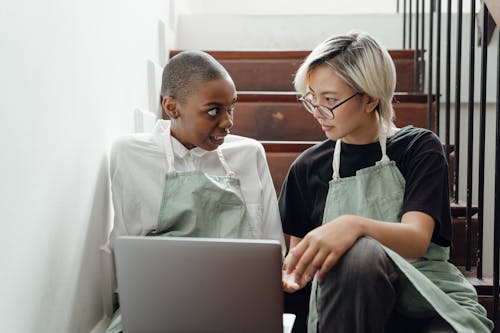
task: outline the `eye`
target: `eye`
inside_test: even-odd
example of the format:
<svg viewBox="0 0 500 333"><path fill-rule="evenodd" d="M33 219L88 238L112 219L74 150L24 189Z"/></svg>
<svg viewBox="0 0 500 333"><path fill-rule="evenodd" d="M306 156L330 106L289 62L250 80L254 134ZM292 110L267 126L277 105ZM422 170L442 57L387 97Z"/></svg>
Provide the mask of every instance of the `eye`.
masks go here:
<svg viewBox="0 0 500 333"><path fill-rule="evenodd" d="M337 101L337 99L332 97L325 97L325 101L329 104L332 105L336 103Z"/></svg>
<svg viewBox="0 0 500 333"><path fill-rule="evenodd" d="M234 114L235 106L233 105L231 105L228 110L229 115L233 116L232 115Z"/></svg>
<svg viewBox="0 0 500 333"><path fill-rule="evenodd" d="M219 110L218 108L215 108L211 109L207 111L208 115L213 117L217 116Z"/></svg>

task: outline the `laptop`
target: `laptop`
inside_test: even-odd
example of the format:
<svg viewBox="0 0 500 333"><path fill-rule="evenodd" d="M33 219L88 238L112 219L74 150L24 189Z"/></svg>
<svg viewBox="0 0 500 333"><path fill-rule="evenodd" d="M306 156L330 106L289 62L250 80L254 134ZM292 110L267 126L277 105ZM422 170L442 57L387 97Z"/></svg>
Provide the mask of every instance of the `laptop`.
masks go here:
<svg viewBox="0 0 500 333"><path fill-rule="evenodd" d="M123 236L117 239L115 249L115 259L120 306L124 333L150 332L283 332L283 295L281 285L281 270L282 262L280 242L269 240L257 240L169 237Z"/></svg>

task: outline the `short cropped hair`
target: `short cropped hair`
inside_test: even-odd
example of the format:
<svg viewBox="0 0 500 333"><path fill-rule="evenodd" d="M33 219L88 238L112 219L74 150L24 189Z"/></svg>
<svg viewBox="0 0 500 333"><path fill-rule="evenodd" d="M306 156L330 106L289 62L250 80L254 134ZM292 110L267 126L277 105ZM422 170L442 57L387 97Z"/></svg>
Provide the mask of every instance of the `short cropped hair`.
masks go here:
<svg viewBox="0 0 500 333"><path fill-rule="evenodd" d="M394 63L387 50L380 45L374 38L365 33L356 32L349 33L328 38L318 45L308 56L297 71L294 81L295 90L304 95L309 87L309 75L314 68L326 63L351 87L357 92L366 94L380 101L377 107L381 123L388 135L393 135L395 128L393 121L394 113L392 103L396 82L396 75Z"/></svg>
<svg viewBox="0 0 500 333"><path fill-rule="evenodd" d="M207 82L221 78L231 78L226 69L215 59L210 55L202 51L194 50L184 51L176 55L169 60L163 71L162 77L161 96L162 99L168 96L185 103L187 97L193 92L195 81Z"/></svg>

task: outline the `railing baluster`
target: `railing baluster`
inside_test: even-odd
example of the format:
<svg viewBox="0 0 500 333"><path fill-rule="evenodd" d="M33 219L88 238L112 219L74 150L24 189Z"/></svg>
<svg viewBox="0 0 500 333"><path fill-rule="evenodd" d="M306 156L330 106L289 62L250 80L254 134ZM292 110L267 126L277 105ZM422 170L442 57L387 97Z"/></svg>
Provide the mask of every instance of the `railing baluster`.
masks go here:
<svg viewBox="0 0 500 333"><path fill-rule="evenodd" d="M403 0L403 49L406 49L406 26L407 22L406 19L407 7L406 9L407 0Z"/></svg>
<svg viewBox="0 0 500 333"><path fill-rule="evenodd" d="M415 58L416 74L414 79L415 81L415 90L419 92L421 91L420 86L420 58L421 56L419 46L420 46L419 41L419 36L420 30L419 23L420 19L419 10L420 5L419 7L420 0L416 0L416 5L415 26Z"/></svg>
<svg viewBox="0 0 500 333"><path fill-rule="evenodd" d="M408 48L412 49L412 0L409 0L409 10L408 19L409 23L408 34L408 41L409 39Z"/></svg>
<svg viewBox="0 0 500 333"><path fill-rule="evenodd" d="M468 137L467 142L468 146L467 153L467 174L466 197L466 260L465 269L469 271L471 270L471 256L472 248L471 244L472 236L472 192L473 182L472 178L473 172L473 157L474 127L474 96L475 52L475 0L471 0L470 23L470 34L469 57L469 72L468 117Z"/></svg>
<svg viewBox="0 0 500 333"><path fill-rule="evenodd" d="M460 113L461 109L461 72L462 34L462 12L463 2L462 0L458 0L458 11L457 16L458 20L457 25L457 35L456 64L455 97L455 168L454 187L455 185L454 194L454 200L457 204L459 200L459 176L460 148L460 121L461 117Z"/></svg>
<svg viewBox="0 0 500 333"><path fill-rule="evenodd" d="M480 96L480 118L479 141L479 158L478 193L478 250L477 255L478 259L477 264L477 278L482 280L483 274L483 233L484 192L485 150L486 96L487 72L487 51L488 47L487 43L488 29L488 22L489 12L485 4L483 4L483 27L481 41L481 73Z"/></svg>
<svg viewBox="0 0 500 333"><path fill-rule="evenodd" d="M440 79L441 75L441 0L437 0L437 24L436 31L437 29L436 52L436 96L435 100L436 106L436 113L435 117L436 121L435 130L438 137L440 133L440 99L441 89L440 85L441 85Z"/></svg>
<svg viewBox="0 0 500 333"><path fill-rule="evenodd" d="M446 53L446 67L445 96L445 141L446 153L448 157L450 153L450 117L451 109L450 111L451 88L451 0L448 0L447 5L447 30ZM454 181L454 175L451 176L453 177L449 179L450 183ZM450 195L454 195L452 192Z"/></svg>
<svg viewBox="0 0 500 333"><path fill-rule="evenodd" d="M500 227L500 32L499 34L497 47L497 82L496 105L496 135L495 158L495 202L494 225L493 250L493 318L495 325L495 331L498 332L499 318L498 308L499 304L499 275Z"/></svg>
<svg viewBox="0 0 500 333"><path fill-rule="evenodd" d="M432 130L432 124L433 126L432 117L432 106L433 102L432 93L433 95L432 88L433 78L432 74L433 66L433 12L434 0L431 0L430 14L429 23L429 53L428 60L428 98L427 103L428 101L427 120L427 128Z"/></svg>
<svg viewBox="0 0 500 333"><path fill-rule="evenodd" d="M421 45L420 50L421 48L420 67L419 89L419 91L423 92L424 90L425 74L425 63L424 59L425 49L425 4L426 0L422 0L421 15Z"/></svg>

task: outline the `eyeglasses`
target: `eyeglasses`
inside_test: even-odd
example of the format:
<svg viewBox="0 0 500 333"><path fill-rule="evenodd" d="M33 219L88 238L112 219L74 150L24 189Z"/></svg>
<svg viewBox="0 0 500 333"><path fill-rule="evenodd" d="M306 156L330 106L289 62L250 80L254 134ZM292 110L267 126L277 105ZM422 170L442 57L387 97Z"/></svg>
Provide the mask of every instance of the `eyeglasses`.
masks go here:
<svg viewBox="0 0 500 333"><path fill-rule="evenodd" d="M316 110L323 116L328 119L334 119L333 110L339 107L354 97L362 93L357 92L351 96L343 100L339 103L332 107L331 108L323 105L317 105L312 102L312 95L309 91L307 94L299 98L299 99L304 105L307 111L312 114L314 113L314 110Z"/></svg>

